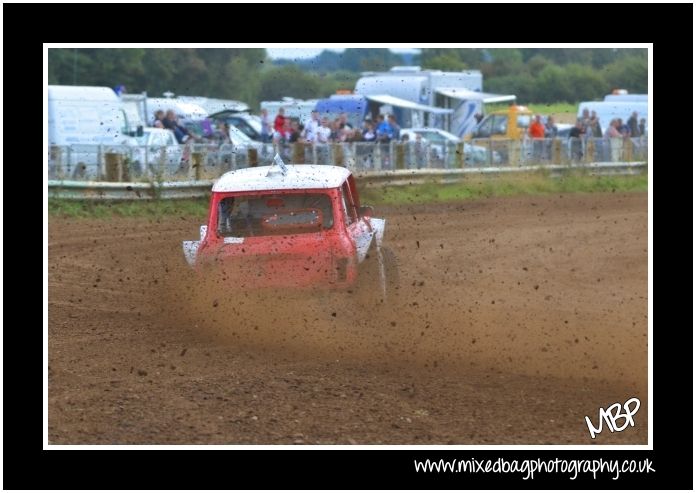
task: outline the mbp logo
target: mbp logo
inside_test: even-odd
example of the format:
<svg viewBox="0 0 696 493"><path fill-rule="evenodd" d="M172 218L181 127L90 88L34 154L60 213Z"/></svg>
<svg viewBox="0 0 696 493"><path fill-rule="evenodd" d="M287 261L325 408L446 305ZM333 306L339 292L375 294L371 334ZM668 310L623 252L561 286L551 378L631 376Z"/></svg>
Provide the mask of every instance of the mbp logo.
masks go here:
<svg viewBox="0 0 696 493"><path fill-rule="evenodd" d="M629 398L623 405L616 403L610 406L606 410L600 407L599 414L599 419L598 428L595 428L588 416L584 416L592 439L598 434L602 432L604 421L611 433L623 431L629 426L634 426L633 416L635 415L640 407L640 401L636 398ZM617 420L625 420L621 426L617 425ZM625 413L620 412L623 406Z"/></svg>

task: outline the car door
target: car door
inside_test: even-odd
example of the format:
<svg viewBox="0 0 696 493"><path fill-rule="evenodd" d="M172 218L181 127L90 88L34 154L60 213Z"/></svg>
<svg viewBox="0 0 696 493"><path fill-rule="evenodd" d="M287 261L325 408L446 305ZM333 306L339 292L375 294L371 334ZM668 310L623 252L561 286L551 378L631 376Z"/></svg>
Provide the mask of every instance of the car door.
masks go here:
<svg viewBox="0 0 696 493"><path fill-rule="evenodd" d="M347 230L350 237L355 246L356 250L357 259L359 263L364 260L368 252L373 239L374 233L368 218L359 214L359 207L358 198L350 181L345 181L341 188L342 206Z"/></svg>

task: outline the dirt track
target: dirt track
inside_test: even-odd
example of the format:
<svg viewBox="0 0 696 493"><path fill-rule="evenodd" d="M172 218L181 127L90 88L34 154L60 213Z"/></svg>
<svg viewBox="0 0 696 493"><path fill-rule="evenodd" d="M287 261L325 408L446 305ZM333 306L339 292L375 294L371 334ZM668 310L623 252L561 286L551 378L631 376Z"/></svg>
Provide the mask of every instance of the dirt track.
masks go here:
<svg viewBox="0 0 696 493"><path fill-rule="evenodd" d="M352 315L355 304L337 297L321 297L305 303L280 299L255 300L232 291L220 296L192 286L180 252L180 240L197 238L200 221L188 218L83 220L49 219L49 440L55 444L99 443L344 444L536 444L647 443L647 194L592 194L494 199L437 206L381 209L387 220L387 241L399 256L402 288L393 312ZM591 441L583 417L588 414L596 425L598 409L631 397L642 399L635 426L620 433L606 431Z"/></svg>

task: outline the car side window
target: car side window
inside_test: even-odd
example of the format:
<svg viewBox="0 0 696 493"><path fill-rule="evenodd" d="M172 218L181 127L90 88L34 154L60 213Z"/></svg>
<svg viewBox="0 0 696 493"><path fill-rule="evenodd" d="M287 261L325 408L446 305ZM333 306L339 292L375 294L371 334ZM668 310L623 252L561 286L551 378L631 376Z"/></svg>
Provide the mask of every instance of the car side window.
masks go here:
<svg viewBox="0 0 696 493"><path fill-rule="evenodd" d="M341 188L341 193L346 224L351 224L357 220L357 213L355 205L351 195L349 187L346 181Z"/></svg>
<svg viewBox="0 0 696 493"><path fill-rule="evenodd" d="M487 137L491 135L491 130L492 126L493 118L489 118L482 122L481 126L477 129L476 133L476 137Z"/></svg>
<svg viewBox="0 0 696 493"><path fill-rule="evenodd" d="M166 137L166 135L160 132L154 132L153 135L153 145L156 146L163 146L168 144Z"/></svg>
<svg viewBox="0 0 696 493"><path fill-rule="evenodd" d="M495 135L502 135L506 134L507 128L507 123L508 119L506 115L496 115L493 119L493 128L491 133Z"/></svg>

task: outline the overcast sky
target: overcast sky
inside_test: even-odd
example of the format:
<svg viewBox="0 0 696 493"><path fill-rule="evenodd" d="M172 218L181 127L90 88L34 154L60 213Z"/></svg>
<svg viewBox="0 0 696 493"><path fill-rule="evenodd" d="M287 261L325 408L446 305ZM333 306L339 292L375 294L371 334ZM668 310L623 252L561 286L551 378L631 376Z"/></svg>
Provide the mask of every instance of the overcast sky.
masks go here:
<svg viewBox="0 0 696 493"><path fill-rule="evenodd" d="M296 58L311 58L319 54L325 48L267 48L268 56L273 59L282 58L287 58L291 59ZM412 48L391 48L391 51L398 53L417 53L421 50ZM340 52L344 50L340 48L326 48L332 51Z"/></svg>

